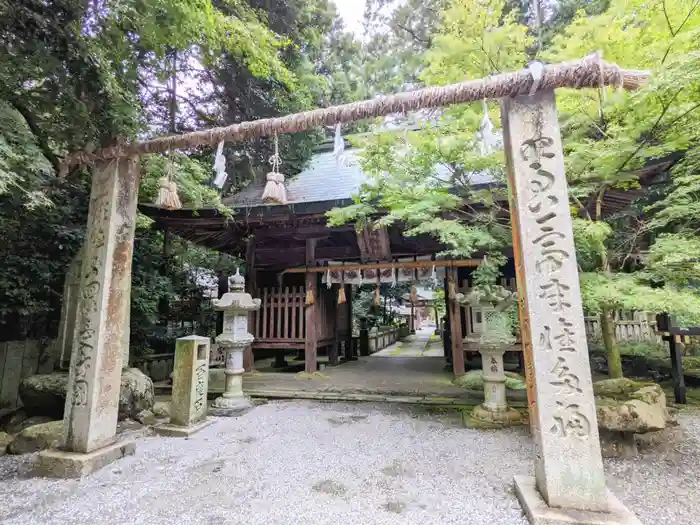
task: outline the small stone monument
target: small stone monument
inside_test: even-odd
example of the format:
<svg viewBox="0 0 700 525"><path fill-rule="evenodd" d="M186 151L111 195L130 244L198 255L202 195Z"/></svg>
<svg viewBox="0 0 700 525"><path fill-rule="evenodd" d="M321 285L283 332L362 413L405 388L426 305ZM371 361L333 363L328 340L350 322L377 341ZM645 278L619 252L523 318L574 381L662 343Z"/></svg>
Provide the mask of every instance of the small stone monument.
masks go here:
<svg viewBox="0 0 700 525"><path fill-rule="evenodd" d="M156 433L166 436L181 437L186 437L202 429L212 422L206 419L209 366L210 342L209 338L194 335L177 339L173 380L170 423L155 428Z"/></svg>
<svg viewBox="0 0 700 525"><path fill-rule="evenodd" d="M215 400L211 409L212 415L230 417L240 415L252 407L251 399L243 393L242 382L244 370L243 363L243 354L245 349L254 342L254 336L248 332L248 316L249 312L258 310L261 305L260 299L253 299L250 294L244 292L245 280L238 270L231 281L231 292L224 294L220 300L214 302L215 309L224 313L223 332L217 336L216 341L225 352L225 391L223 395Z"/></svg>

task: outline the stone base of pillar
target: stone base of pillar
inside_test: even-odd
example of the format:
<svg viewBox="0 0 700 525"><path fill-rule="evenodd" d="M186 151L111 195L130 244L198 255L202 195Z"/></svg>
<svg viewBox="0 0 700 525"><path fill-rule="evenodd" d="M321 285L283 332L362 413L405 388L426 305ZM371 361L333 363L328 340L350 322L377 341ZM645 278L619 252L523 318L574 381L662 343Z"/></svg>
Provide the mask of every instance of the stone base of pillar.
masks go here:
<svg viewBox="0 0 700 525"><path fill-rule="evenodd" d="M493 424L495 426L503 426L518 425L522 423L522 417L520 413L513 408L509 407L498 408L496 409L488 407L482 404L474 408L471 414L471 417L483 423Z"/></svg>
<svg viewBox="0 0 700 525"><path fill-rule="evenodd" d="M518 499L531 525L643 525L624 505L608 490L609 506L609 512L600 512L584 511L576 509L554 508L548 506L537 489L534 477L520 476L514 476L515 488Z"/></svg>
<svg viewBox="0 0 700 525"><path fill-rule="evenodd" d="M88 475L102 468L111 463L129 455L133 455L135 451L135 443L131 440L122 440L88 453L80 453L51 449L40 452L38 461L33 470L33 475L42 477L63 478L73 478L78 479Z"/></svg>
<svg viewBox="0 0 700 525"><path fill-rule="evenodd" d="M249 411L254 406L249 396L225 397L225 395L215 400L209 410L209 413L215 416L222 417L237 417L242 415Z"/></svg>
<svg viewBox="0 0 700 525"><path fill-rule="evenodd" d="M205 419L204 421L188 426L182 426L167 424L159 425L153 428L154 432L158 435L168 437L188 437L192 435L213 423L213 420Z"/></svg>

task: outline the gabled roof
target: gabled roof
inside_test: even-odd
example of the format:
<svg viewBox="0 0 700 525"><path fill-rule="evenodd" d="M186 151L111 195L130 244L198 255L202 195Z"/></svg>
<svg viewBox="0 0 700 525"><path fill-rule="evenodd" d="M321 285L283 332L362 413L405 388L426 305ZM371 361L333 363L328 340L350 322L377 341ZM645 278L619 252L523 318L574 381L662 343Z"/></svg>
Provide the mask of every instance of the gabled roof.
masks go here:
<svg viewBox="0 0 700 525"><path fill-rule="evenodd" d="M356 150L349 150L345 152L346 161L339 166L332 151L319 153L313 156L308 167L297 175L286 181L287 195L289 204L296 204L342 200L349 199L359 190L362 183L368 179L367 175L360 169ZM262 206L268 206L261 199L264 189L265 183L250 184L234 196L228 199L223 199L225 204L234 208L246 208Z"/></svg>
<svg viewBox="0 0 700 525"><path fill-rule="evenodd" d="M319 202L342 201L350 200L358 191L363 183L369 182L370 178L360 167L360 155L363 150L346 149L344 153L345 161L338 165L333 151L326 151L315 154L306 169L286 182L288 202L289 205ZM233 208L250 208L266 206L280 206L263 203L261 198L264 190L264 182L248 186L234 196L224 200L225 204ZM476 186L492 184L495 180L487 173L474 173L471 178L472 184ZM449 168L445 166L437 166L437 172L439 177L447 182L450 178Z"/></svg>

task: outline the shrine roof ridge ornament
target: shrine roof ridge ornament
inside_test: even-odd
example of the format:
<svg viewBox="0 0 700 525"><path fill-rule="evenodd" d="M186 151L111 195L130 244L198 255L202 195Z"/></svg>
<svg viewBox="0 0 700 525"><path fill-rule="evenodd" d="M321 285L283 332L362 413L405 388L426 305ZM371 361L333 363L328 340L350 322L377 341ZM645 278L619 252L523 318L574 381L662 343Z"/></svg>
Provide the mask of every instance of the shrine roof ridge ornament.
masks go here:
<svg viewBox="0 0 700 525"><path fill-rule="evenodd" d="M214 145L224 140L234 141L283 133L298 133L309 129L389 115L393 113L414 111L426 108L433 108L462 103L532 94L537 91L551 90L565 87L578 89L588 87L616 86L626 90L635 90L642 86L652 74L648 71L624 70L614 64L607 63L596 53L579 60L547 65L536 63L521 71L501 74L440 87L430 87L414 91L274 118L262 119L178 135L167 136L130 144L119 144L92 152L86 151L70 153L61 162L61 176L65 176L72 167L92 163L98 160L107 160L144 154L162 153L176 149L191 148L204 145Z"/></svg>

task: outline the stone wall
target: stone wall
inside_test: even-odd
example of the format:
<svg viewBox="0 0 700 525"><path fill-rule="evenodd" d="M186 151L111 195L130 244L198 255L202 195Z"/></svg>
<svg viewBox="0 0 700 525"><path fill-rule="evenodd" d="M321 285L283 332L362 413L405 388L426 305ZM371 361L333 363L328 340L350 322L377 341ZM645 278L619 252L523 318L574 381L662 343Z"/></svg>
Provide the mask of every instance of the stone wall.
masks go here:
<svg viewBox="0 0 700 525"><path fill-rule="evenodd" d="M20 403L18 394L20 382L28 376L38 374L49 373L53 371L56 340L50 340L42 341L29 340L21 341L0 342L0 409L16 408Z"/></svg>

